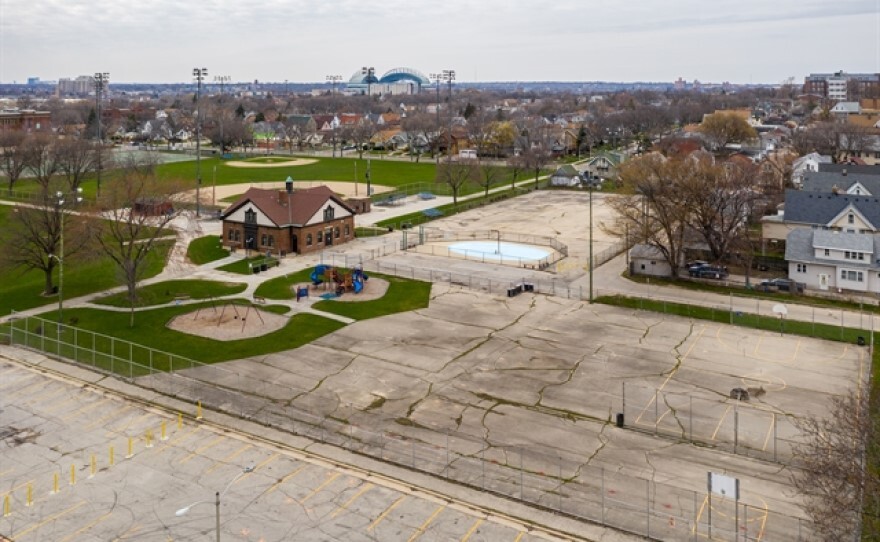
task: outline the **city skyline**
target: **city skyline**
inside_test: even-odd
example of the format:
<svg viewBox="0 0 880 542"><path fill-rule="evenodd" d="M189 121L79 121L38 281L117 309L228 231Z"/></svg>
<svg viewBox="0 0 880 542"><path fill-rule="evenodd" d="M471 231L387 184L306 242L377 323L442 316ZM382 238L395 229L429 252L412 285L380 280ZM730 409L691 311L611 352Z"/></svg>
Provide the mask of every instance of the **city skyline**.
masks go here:
<svg viewBox="0 0 880 542"><path fill-rule="evenodd" d="M343 83L361 66L374 66L378 74L405 65L428 73L454 68L457 81L673 81L680 77L688 81L777 84L792 76L797 84L811 72L880 72L880 8L878 0L782 0L772 3L749 0L708 3L699 0L637 1L622 6L606 0L537 0L528 4L488 0L475 5L459 0L414 5L397 0L366 5L349 0L320 2L269 0L256 10L227 0L215 0L192 5L159 0L135 5L108 3L99 8L82 0L0 0L0 83L25 82L29 76L49 80L109 71L113 83L190 83L193 67L206 67L210 76L229 75L233 81L323 82L327 75L341 75Z"/></svg>

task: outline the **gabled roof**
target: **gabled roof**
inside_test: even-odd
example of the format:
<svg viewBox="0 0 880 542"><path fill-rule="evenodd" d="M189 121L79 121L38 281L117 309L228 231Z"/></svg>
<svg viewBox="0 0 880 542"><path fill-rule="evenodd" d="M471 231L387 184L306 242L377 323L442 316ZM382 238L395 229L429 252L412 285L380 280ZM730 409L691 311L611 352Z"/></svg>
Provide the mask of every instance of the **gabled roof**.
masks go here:
<svg viewBox="0 0 880 542"><path fill-rule="evenodd" d="M880 252L880 236L856 233L838 233L822 230L815 230L808 228L798 228L793 230L787 235L785 257L787 261L812 263L835 266L856 267L876 267L880 262L870 259L862 261L854 260L840 261L820 258L816 257L815 248L827 248L839 250L851 250L873 254L875 258Z"/></svg>
<svg viewBox="0 0 880 542"><path fill-rule="evenodd" d="M846 192L854 184L859 183L872 194L880 195L880 175L876 175L848 173L844 175L841 173L819 171L819 172L807 171L803 177L802 186L804 191L828 193L832 193L834 186L838 188L840 192Z"/></svg>
<svg viewBox="0 0 880 542"><path fill-rule="evenodd" d="M784 221L797 223L821 225L826 225L831 222L850 206L855 209L871 224L876 228L880 225L880 200L876 197L858 196L843 194L838 195L815 192L792 190L787 190L785 196L785 208Z"/></svg>
<svg viewBox="0 0 880 542"><path fill-rule="evenodd" d="M870 166L842 163L831 163L830 157L828 157L828 163L819 163L819 172L830 173L841 173L845 170L848 174L871 175L880 175L880 165L874 165Z"/></svg>
<svg viewBox="0 0 880 542"><path fill-rule="evenodd" d="M290 210L288 211L286 195L283 190L273 189L250 188L244 194L222 213L221 220L225 218L240 208L249 203L253 205L269 218L277 227L284 227L289 225L302 226L331 199L353 214L353 210L334 194L332 190L324 185L311 188L294 190L290 198Z"/></svg>
<svg viewBox="0 0 880 542"><path fill-rule="evenodd" d="M571 178L576 177L580 174L572 164L566 164L559 167L552 176L555 177L564 177Z"/></svg>

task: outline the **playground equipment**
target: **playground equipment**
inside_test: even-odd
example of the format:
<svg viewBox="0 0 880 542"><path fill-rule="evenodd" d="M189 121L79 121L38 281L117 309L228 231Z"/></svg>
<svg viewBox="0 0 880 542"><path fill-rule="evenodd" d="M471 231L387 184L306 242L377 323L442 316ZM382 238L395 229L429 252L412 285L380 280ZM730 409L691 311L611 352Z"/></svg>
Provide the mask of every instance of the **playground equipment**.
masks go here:
<svg viewBox="0 0 880 542"><path fill-rule="evenodd" d="M359 266L352 270L337 268L323 264L319 264L311 274L310 277L314 287L325 283L334 285L334 290L337 296L341 295L346 291L352 291L357 294L363 290L365 281L369 278Z"/></svg>

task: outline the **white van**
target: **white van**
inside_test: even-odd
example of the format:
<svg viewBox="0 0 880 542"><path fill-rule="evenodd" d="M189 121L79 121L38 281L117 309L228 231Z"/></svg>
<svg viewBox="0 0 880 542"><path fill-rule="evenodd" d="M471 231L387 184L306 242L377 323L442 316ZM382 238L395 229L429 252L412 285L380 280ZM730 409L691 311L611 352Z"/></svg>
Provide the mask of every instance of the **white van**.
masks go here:
<svg viewBox="0 0 880 542"><path fill-rule="evenodd" d="M477 151L474 149L461 149L458 156L461 159L477 159Z"/></svg>

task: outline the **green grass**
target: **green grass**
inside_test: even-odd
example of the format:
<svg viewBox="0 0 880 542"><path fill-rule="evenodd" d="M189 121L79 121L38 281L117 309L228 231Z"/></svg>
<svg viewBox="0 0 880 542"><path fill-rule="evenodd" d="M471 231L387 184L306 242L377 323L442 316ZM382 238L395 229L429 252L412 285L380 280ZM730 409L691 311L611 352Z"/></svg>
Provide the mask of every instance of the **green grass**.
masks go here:
<svg viewBox="0 0 880 542"><path fill-rule="evenodd" d="M197 265L201 265L225 258L229 255L229 250L222 248L221 242L219 236L215 235L210 235L192 240L189 245L187 251L187 256L190 261Z"/></svg>
<svg viewBox="0 0 880 542"><path fill-rule="evenodd" d="M246 289L247 285L243 283L229 283L201 280L173 280L149 285L137 289L138 300L134 306L143 307L167 304L173 301L178 297L185 297L189 299L206 299L232 295L240 293ZM97 304L120 307L130 307L126 292L124 292L95 300Z"/></svg>
<svg viewBox="0 0 880 542"><path fill-rule="evenodd" d="M219 341L176 331L165 326L175 316L188 313L199 309L212 310L212 302L192 305L176 306L139 311L135 315L135 326L129 327L128 313L82 308L65 310L65 315L76 319L78 328L102 334L95 337L95 346L99 353L109 354L113 348L116 357L128 357L130 347L120 344L111 345L110 337L145 345L145 337L149 337L149 345L165 352L206 363L212 363L256 356L299 347L315 340L320 337L344 327L343 323L316 315L304 313L294 315L283 329L258 337L227 341ZM130 353L138 364L149 365L151 359L155 370L169 370L169 363L166 357L150 353L136 346ZM75 336L78 344L84 349L92 349L92 334L79 331ZM42 330L46 339L53 339L58 327L49 325ZM51 321L57 317L57 313L51 312L41 316ZM67 358L76 359L71 347L71 352L62 352ZM117 365L124 367L120 372L124 374L130 368L116 360ZM32 331L40 324L37 320L31 320ZM72 341L71 333L67 331L66 341ZM34 337L35 346L39 346L40 337ZM248 305L247 301L239 300L237 304ZM221 304L214 304L217 310L221 310Z"/></svg>
<svg viewBox="0 0 880 542"><path fill-rule="evenodd" d="M218 268L218 270L245 275L253 274L252 265L266 263L270 266L275 266L279 264L279 261L275 258L267 258L262 255L258 255L248 258L239 260Z"/></svg>
<svg viewBox="0 0 880 542"><path fill-rule="evenodd" d="M649 311L723 323L777 332L783 331L788 334L798 335L828 340L856 343L859 336L866 337L871 331L832 325L791 320L782 321L778 318L737 311L731 316L730 310L720 310L708 307L651 300L636 297L618 296L600 296L594 301L604 304Z"/></svg>
<svg viewBox="0 0 880 542"><path fill-rule="evenodd" d="M80 255L71 255L65 258L63 289L64 298L69 299L99 292L124 284L120 270L108 257L99 254L90 256ZM4 279L0 284L0 313L7 314L14 310L19 311L47 305L57 304L58 296L42 296L45 285L45 274L39 270L26 270L19 268L2 270ZM161 272L173 243L163 241L157 242L147 259L142 278L149 278ZM53 276L53 284L58 285L58 274L60 269L56 267ZM0 215L9 212L10 207L0 205ZM4 220L0 217L0 228Z"/></svg>
<svg viewBox="0 0 880 542"><path fill-rule="evenodd" d="M255 296L263 297L267 299L286 300L295 298L295 292L291 289L295 284L311 283L310 275L315 268L307 268L288 275L277 277L261 283L254 292Z"/></svg>
<svg viewBox="0 0 880 542"><path fill-rule="evenodd" d="M340 302L331 299L317 302L313 305L315 309L359 320L364 320L397 313L420 309L428 306L430 297L431 283L400 278L392 276L370 274L371 279L381 278L389 282L389 289L381 299L359 302ZM353 293L345 293L344 296L357 296Z"/></svg>

